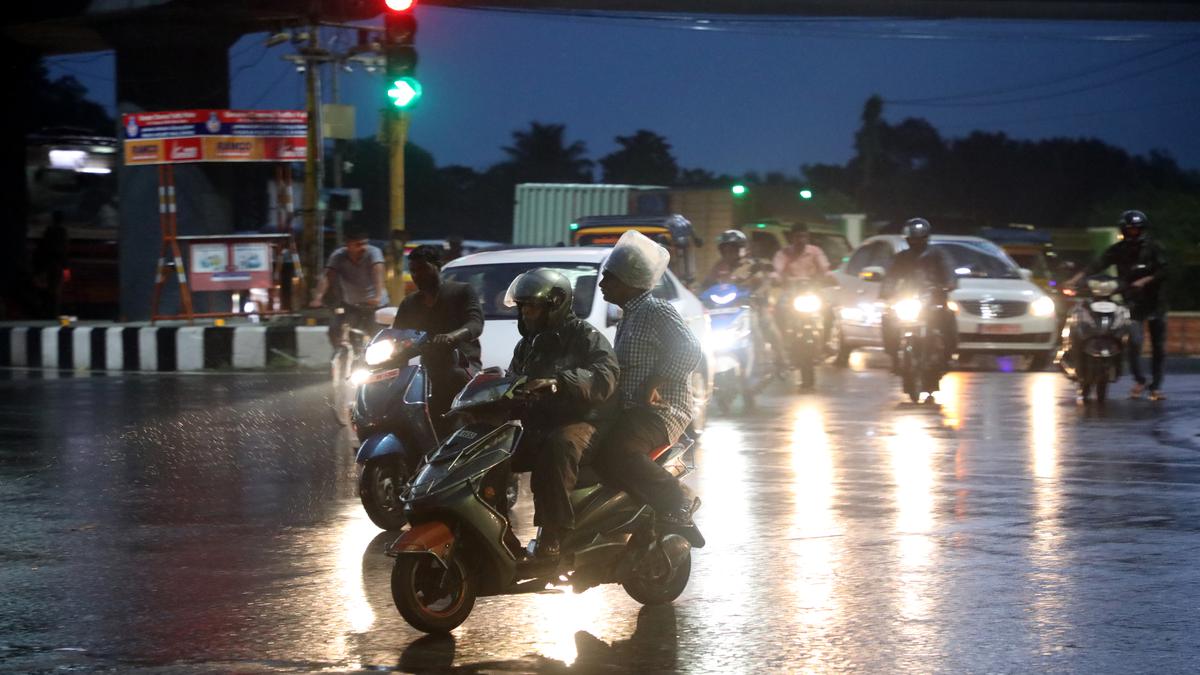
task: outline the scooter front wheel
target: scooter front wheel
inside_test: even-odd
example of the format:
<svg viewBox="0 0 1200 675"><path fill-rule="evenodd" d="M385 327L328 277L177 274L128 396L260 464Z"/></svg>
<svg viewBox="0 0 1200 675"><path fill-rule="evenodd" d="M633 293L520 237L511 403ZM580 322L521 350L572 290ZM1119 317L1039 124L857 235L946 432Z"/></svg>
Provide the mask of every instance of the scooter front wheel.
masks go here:
<svg viewBox="0 0 1200 675"><path fill-rule="evenodd" d="M365 511L372 522L382 529L390 531L400 529L407 523L399 497L399 492L407 483L409 478L397 456L392 455L369 461L362 468L359 481L359 496Z"/></svg>
<svg viewBox="0 0 1200 675"><path fill-rule="evenodd" d="M636 573L632 574L629 578L622 582L623 587L631 598L644 605L659 605L671 603L683 593L690 578L691 562L690 550L665 579L648 579Z"/></svg>
<svg viewBox="0 0 1200 675"><path fill-rule="evenodd" d="M476 583L456 557L450 560L448 567L432 554L421 553L417 554L402 554L396 560L391 577L391 590L394 603L401 615L411 626L425 633L440 634L447 633L462 624L472 611L477 595Z"/></svg>

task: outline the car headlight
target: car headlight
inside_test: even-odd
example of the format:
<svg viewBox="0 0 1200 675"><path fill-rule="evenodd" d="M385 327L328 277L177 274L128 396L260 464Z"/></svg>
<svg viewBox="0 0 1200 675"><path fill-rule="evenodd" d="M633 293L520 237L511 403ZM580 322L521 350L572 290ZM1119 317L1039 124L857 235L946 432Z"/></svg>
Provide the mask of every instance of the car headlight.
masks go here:
<svg viewBox="0 0 1200 675"><path fill-rule="evenodd" d="M370 377L370 372L365 369L358 369L353 372L350 377L349 380L352 385L356 387L360 386L366 382Z"/></svg>
<svg viewBox="0 0 1200 675"><path fill-rule="evenodd" d="M820 311L822 304L821 299L814 294L803 294L795 297L793 301L793 307L797 312L806 313L814 313Z"/></svg>
<svg viewBox="0 0 1200 675"><path fill-rule="evenodd" d="M946 305L949 310L957 314L960 310L960 305L956 301L952 300L948 300Z"/></svg>
<svg viewBox="0 0 1200 675"><path fill-rule="evenodd" d="M1030 312L1033 316L1040 317L1049 317L1054 315L1056 311L1056 306L1053 300L1049 297L1043 296L1034 301L1030 306Z"/></svg>
<svg viewBox="0 0 1200 675"><path fill-rule="evenodd" d="M893 305L893 310L900 321L907 322L917 321L920 316L922 308L922 304L919 299L912 298L899 301Z"/></svg>
<svg viewBox="0 0 1200 675"><path fill-rule="evenodd" d="M365 361L367 365L374 366L384 363L394 356L396 349L396 345L394 341L390 340L386 340L369 345L365 354Z"/></svg>

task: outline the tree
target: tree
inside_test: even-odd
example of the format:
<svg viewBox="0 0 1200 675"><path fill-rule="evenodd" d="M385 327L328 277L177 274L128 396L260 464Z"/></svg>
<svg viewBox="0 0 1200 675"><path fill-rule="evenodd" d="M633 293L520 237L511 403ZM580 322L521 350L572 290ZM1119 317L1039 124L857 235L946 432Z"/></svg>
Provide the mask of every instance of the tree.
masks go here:
<svg viewBox="0 0 1200 675"><path fill-rule="evenodd" d="M502 148L510 159L505 163L515 182L591 182L593 161L586 158L587 151L586 146L581 140L568 144L564 141L565 124L544 124L534 121L528 130L513 131L513 145Z"/></svg>
<svg viewBox="0 0 1200 675"><path fill-rule="evenodd" d="M598 160L603 169L603 181L609 183L618 183L664 185L671 185L676 182L679 172L677 161L671 152L671 146L664 137L650 131L642 129L636 131L633 136L617 136L615 140L621 148Z"/></svg>

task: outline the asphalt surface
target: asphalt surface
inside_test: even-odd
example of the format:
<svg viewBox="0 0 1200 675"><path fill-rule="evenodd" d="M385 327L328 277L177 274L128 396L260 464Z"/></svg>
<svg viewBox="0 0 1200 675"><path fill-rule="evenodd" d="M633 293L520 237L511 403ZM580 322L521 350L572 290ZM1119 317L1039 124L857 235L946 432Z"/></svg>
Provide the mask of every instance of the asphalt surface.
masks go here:
<svg viewBox="0 0 1200 675"><path fill-rule="evenodd" d="M1200 374L1173 374L1165 403L1115 399L1104 405L1077 406L1065 378L1055 373L961 372L947 376L939 405L904 404L895 379L856 360L851 370L819 369L818 393L798 396L777 386L753 414L712 419L689 482L705 502L697 517L709 545L695 553L691 585L672 607L642 608L615 585L574 593L485 598L451 638L425 638L405 624L392 605L388 588L391 560L381 553L394 536L373 527L357 501L351 442L324 407L325 381L317 376L275 374L70 376L28 371L0 371L0 672L335 672L390 669L414 671L684 672L1194 672L1200 651L1200 465L1195 407L1200 398ZM519 504L522 540L531 536L528 492Z"/></svg>

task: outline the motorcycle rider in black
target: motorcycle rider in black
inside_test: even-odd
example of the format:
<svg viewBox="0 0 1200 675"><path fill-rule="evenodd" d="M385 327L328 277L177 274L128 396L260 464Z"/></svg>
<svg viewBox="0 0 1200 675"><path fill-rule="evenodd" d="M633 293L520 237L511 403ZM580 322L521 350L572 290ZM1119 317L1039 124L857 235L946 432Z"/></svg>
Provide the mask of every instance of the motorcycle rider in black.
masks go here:
<svg viewBox="0 0 1200 675"><path fill-rule="evenodd" d="M519 309L518 327L522 337L514 351L508 374L529 377L528 391L541 392L521 419L525 430L513 458L513 471L530 471L535 510L534 522L539 528L535 551L537 557L557 557L563 534L575 526L570 496L578 477L579 466L597 436L597 428L615 412L619 368L615 352L606 337L572 312L573 286L562 273L540 267L516 277L506 295L505 304Z"/></svg>
<svg viewBox="0 0 1200 675"><path fill-rule="evenodd" d="M1141 360L1144 338L1144 325L1149 327L1152 353L1150 389L1150 400L1157 401L1167 397L1161 392L1167 327L1167 308L1165 298L1165 281L1167 274L1167 261L1163 248L1148 236L1150 221L1142 211L1128 210L1121 214L1118 224L1123 238L1108 248L1099 258L1067 283L1074 285L1082 277L1099 273L1110 266L1117 267L1117 276L1125 289L1122 293L1130 311L1132 321L1128 349L1129 366L1135 381L1130 393L1131 398L1140 398L1146 389L1146 378L1142 368Z"/></svg>
<svg viewBox="0 0 1200 675"><path fill-rule="evenodd" d="M422 356L422 362L430 376L431 392L429 406L430 416L440 436L444 436L450 426L443 416L449 409L453 398L470 380L472 370L477 370L481 364L481 348L478 339L483 330L483 313L476 293L469 284L440 279L441 251L437 247L425 245L416 247L409 255L409 266L417 291L406 296L399 304L392 328L419 330L430 334L432 345ZM455 360L456 351L460 358Z"/></svg>
<svg viewBox="0 0 1200 675"><path fill-rule="evenodd" d="M904 288L930 289L938 295L933 299L944 306L940 318L940 325L945 341L945 360L948 365L957 348L957 324L955 314L945 306L950 292L957 287L957 277L949 260L941 250L930 245L932 227L928 220L918 217L906 221L903 232L909 247L897 253L884 279L879 298L886 303L891 301L897 290ZM881 325L885 350L891 359L893 372L898 372L900 335L891 311L885 311L882 316Z"/></svg>

